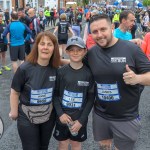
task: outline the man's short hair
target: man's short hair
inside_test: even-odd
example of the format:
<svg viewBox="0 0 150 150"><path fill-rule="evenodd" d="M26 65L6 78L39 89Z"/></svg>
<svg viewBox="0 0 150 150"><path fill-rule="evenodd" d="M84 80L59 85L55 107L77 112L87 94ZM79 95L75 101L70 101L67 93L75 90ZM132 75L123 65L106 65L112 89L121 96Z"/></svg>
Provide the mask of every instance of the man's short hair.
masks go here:
<svg viewBox="0 0 150 150"><path fill-rule="evenodd" d="M129 14L133 14L134 16L134 13L132 11L128 10L121 12L120 15L119 20L121 24L123 18L124 19L126 20L127 19Z"/></svg>
<svg viewBox="0 0 150 150"><path fill-rule="evenodd" d="M18 20L18 13L16 11L12 11L11 14L11 18L15 20Z"/></svg>
<svg viewBox="0 0 150 150"><path fill-rule="evenodd" d="M105 19L107 22L111 24L111 21L108 15L106 14L95 14L97 15L93 15L90 19L90 21L89 19L90 24L96 21Z"/></svg>
<svg viewBox="0 0 150 150"><path fill-rule="evenodd" d="M24 13L24 11L25 13L24 8L18 8L18 11L20 11Z"/></svg>

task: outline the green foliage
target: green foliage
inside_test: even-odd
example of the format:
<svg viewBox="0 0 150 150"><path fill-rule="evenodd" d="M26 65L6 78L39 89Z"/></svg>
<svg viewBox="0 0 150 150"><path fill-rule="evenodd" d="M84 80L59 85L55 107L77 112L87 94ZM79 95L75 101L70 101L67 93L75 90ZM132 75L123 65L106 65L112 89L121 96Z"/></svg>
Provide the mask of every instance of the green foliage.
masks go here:
<svg viewBox="0 0 150 150"><path fill-rule="evenodd" d="M82 0L82 2L84 6L88 4L89 4L89 0Z"/></svg>
<svg viewBox="0 0 150 150"><path fill-rule="evenodd" d="M143 0L143 5L146 6L150 6L150 0Z"/></svg>

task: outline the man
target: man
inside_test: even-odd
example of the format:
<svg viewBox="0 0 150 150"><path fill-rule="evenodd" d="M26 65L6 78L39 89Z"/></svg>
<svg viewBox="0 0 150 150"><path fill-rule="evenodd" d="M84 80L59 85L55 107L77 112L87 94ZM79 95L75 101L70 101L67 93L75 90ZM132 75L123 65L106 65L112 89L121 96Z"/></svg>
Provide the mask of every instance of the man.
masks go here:
<svg viewBox="0 0 150 150"><path fill-rule="evenodd" d="M129 40L134 43L140 46L141 46L142 40L140 39L132 39L132 35L129 31L132 29L135 24L135 16L133 12L131 11L124 11L120 13L120 17L119 20L120 24L119 27L114 30L114 36L117 38L124 40Z"/></svg>
<svg viewBox="0 0 150 150"><path fill-rule="evenodd" d="M31 19L25 14L25 10L23 8L19 8L18 10L18 14L19 20L20 21L25 24L29 27L29 25L31 21Z"/></svg>
<svg viewBox="0 0 150 150"><path fill-rule="evenodd" d="M9 11L7 8L4 13L5 21L5 22L8 26L10 20L10 16Z"/></svg>
<svg viewBox="0 0 150 150"><path fill-rule="evenodd" d="M45 9L44 14L46 18L46 26L49 26L50 20L50 12L49 7L46 7L46 11Z"/></svg>
<svg viewBox="0 0 150 150"><path fill-rule="evenodd" d="M17 59L18 60L20 60L20 64L24 61L25 55L25 49L24 42L31 36L31 32L29 28L24 24L19 21L18 18L18 13L16 11L12 11L11 15L11 19L12 21L5 29L3 33L4 38L6 37L9 32L9 34L10 37L7 37L8 43L9 45L10 43L10 55L12 63L14 73L15 73L18 67ZM29 35L25 38L24 39L24 34L25 30L28 34Z"/></svg>
<svg viewBox="0 0 150 150"><path fill-rule="evenodd" d="M3 21L3 13L0 13L0 75L2 75L3 71L3 70L8 71L10 71L12 69L7 66L6 65L6 55L7 47L7 43L6 39L3 38L3 32L6 26L6 25Z"/></svg>
<svg viewBox="0 0 150 150"><path fill-rule="evenodd" d="M37 20L35 9L31 8L28 10L29 19L30 17L31 20L29 26L29 27L32 32L31 38L32 37L30 42L31 44L30 45L31 50L33 45L33 44L37 35L40 31L40 25L39 27L40 23L38 18Z"/></svg>
<svg viewBox="0 0 150 150"><path fill-rule="evenodd" d="M94 139L99 142L101 150L105 149L110 150L111 148L112 140L114 140L114 144L117 150L133 150L134 145L137 139L140 128L139 113L138 111L140 95L141 93L139 89L140 88L139 84L146 85L150 85L150 63L144 54L139 47L131 42L118 39L113 36L113 27L111 23L110 18L104 14L93 16L90 20L90 27L92 36L96 43L96 45L89 50L86 57L85 56L84 62L88 64L93 74L95 80L96 86L96 93L93 115L93 129ZM95 65L98 64L98 67Z"/></svg>
<svg viewBox="0 0 150 150"><path fill-rule="evenodd" d="M30 18L25 14L25 10L23 8L19 8L18 11L18 13L19 21L23 23L29 27L30 22L31 22ZM29 41L26 41L25 44L25 52L27 56L29 54L31 50L30 49L30 45ZM25 31L24 38L28 35L27 34Z"/></svg>
<svg viewBox="0 0 150 150"><path fill-rule="evenodd" d="M117 9L115 14L114 15L112 19L113 24L114 22L115 29L118 28L119 24L120 11Z"/></svg>

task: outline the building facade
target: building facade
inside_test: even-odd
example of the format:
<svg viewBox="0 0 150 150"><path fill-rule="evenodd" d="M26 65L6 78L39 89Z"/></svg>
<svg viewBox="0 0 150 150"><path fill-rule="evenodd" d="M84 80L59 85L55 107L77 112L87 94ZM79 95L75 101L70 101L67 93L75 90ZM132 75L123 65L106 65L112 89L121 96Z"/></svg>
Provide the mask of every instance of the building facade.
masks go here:
<svg viewBox="0 0 150 150"><path fill-rule="evenodd" d="M1 10L10 9L12 6L12 1L10 0L0 0L0 8Z"/></svg>

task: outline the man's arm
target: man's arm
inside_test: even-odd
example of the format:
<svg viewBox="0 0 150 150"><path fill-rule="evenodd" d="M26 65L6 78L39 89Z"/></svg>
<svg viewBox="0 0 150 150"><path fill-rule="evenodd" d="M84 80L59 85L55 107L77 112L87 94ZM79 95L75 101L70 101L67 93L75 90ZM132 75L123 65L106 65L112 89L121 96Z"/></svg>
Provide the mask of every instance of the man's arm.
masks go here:
<svg viewBox="0 0 150 150"><path fill-rule="evenodd" d="M11 24L7 25L3 33L3 36L5 36L5 38L10 31L9 29L10 27L10 25Z"/></svg>
<svg viewBox="0 0 150 150"><path fill-rule="evenodd" d="M132 42L140 47L141 47L143 40L139 38L134 39L130 40Z"/></svg>

